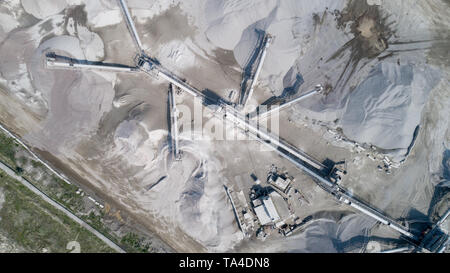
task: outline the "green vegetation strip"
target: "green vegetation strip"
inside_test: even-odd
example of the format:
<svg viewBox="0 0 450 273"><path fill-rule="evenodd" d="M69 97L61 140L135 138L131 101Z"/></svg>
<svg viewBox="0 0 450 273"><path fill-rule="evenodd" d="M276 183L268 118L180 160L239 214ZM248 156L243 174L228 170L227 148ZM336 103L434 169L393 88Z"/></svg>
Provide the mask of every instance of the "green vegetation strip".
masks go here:
<svg viewBox="0 0 450 273"><path fill-rule="evenodd" d="M8 165L16 167L15 161L15 157L16 149L18 146L13 139L6 136L2 133L0 133L0 156Z"/></svg>
<svg viewBox="0 0 450 273"><path fill-rule="evenodd" d="M0 170L0 190L4 200L0 210L0 231L28 251L33 252L66 252L77 251L78 244L80 252L115 252L97 237L61 212L53 207L21 184L16 180L6 174Z"/></svg>

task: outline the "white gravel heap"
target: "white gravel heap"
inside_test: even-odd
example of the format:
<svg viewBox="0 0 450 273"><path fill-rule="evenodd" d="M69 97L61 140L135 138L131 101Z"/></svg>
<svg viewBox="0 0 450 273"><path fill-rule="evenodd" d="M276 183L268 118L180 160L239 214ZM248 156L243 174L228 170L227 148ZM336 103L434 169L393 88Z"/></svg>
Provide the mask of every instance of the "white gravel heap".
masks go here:
<svg viewBox="0 0 450 273"><path fill-rule="evenodd" d="M431 68L420 69L412 65L399 65L391 63L383 63L376 66L369 75L353 92L349 97L341 122L343 130L348 137L362 143L367 142L386 149L407 149L411 142L412 134L417 126L420 122L421 112L430 92L434 88L440 77L439 72Z"/></svg>

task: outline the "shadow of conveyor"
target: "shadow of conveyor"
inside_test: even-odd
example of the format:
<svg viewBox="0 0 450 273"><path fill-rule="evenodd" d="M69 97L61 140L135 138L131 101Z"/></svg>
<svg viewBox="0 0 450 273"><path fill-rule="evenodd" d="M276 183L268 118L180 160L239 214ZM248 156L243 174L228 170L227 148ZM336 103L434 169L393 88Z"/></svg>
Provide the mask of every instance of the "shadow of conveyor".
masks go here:
<svg viewBox="0 0 450 273"><path fill-rule="evenodd" d="M291 98L298 93L301 86L304 82L304 80L301 74L297 74L295 82L290 86L283 89L282 94L278 96L273 96L268 99L262 103L260 104L269 107L275 104L281 104L287 102Z"/></svg>
<svg viewBox="0 0 450 273"><path fill-rule="evenodd" d="M228 105L232 105L232 103L226 100L215 92L209 89L206 89L201 92L205 95L203 102L204 106L210 106L219 105L223 103L227 104Z"/></svg>
<svg viewBox="0 0 450 273"><path fill-rule="evenodd" d="M257 32L258 38L257 45L253 51L243 70L242 80L241 85L241 91L239 99L239 103L242 104L245 99L247 95L247 91L249 87L248 82L252 77L253 75L254 66L257 60L261 50L264 45L263 41L266 34L266 32L262 30L258 29L255 29L256 34Z"/></svg>

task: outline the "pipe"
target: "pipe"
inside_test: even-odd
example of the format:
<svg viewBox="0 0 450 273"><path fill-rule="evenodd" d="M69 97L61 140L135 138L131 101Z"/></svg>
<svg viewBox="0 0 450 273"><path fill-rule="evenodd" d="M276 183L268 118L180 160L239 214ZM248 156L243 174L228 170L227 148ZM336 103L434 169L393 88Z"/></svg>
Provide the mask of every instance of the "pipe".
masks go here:
<svg viewBox="0 0 450 273"><path fill-rule="evenodd" d="M415 239L415 236L411 233L407 231L406 232L403 228L404 227L397 224L398 223L390 222L389 226L394 229L406 236L410 238ZM402 228L400 228L401 226Z"/></svg>
<svg viewBox="0 0 450 273"><path fill-rule="evenodd" d="M226 118L231 119L236 123L239 123L245 131L247 129L257 135L271 142L297 157L298 158L306 162L315 168L319 170L324 170L326 167L321 164L311 157L304 153L294 149L281 142L277 139L264 131L252 125L249 121L242 117L230 107L225 105L227 112L231 112L231 115L226 114Z"/></svg>
<svg viewBox="0 0 450 273"><path fill-rule="evenodd" d="M192 96L197 97L200 92L201 91L199 91L187 84L183 82L174 76L172 75L160 68L157 68L158 72L159 71L158 75L160 75L165 79L176 86L187 92L192 95Z"/></svg>
<svg viewBox="0 0 450 273"><path fill-rule="evenodd" d="M400 247L402 248L397 248L388 250L380 251L380 253L398 253L405 252L411 250L411 247Z"/></svg>
<svg viewBox="0 0 450 273"><path fill-rule="evenodd" d="M125 16L125 19L127 23L127 25L130 31L132 36L135 41L139 51L143 52L143 47L140 39L137 33L137 31L133 21L127 5L125 1L123 0L119 0L119 4Z"/></svg>
<svg viewBox="0 0 450 273"><path fill-rule="evenodd" d="M272 38L268 35L265 40L265 43L263 51L259 62L254 76L251 83L249 93L243 104L243 107L246 107L245 106L250 99L252 95L260 73L265 59L267 52L268 47L269 49L270 43Z"/></svg>
<svg viewBox="0 0 450 273"><path fill-rule="evenodd" d="M85 64L75 63L61 62L53 61L47 61L47 66L51 68L53 67L60 68L70 68L77 69L75 68L84 69L91 69L106 70L120 72L135 72L136 68L131 67L127 67L108 65Z"/></svg>
<svg viewBox="0 0 450 273"><path fill-rule="evenodd" d="M435 224L438 226L439 226L447 219L450 214L450 207L446 212L442 218L441 216L441 219Z"/></svg>
<svg viewBox="0 0 450 273"><path fill-rule="evenodd" d="M369 216L386 225L389 225L389 222L381 217L371 212L365 208L359 205L354 203L355 202L351 202L350 205L351 206L355 208L360 211Z"/></svg>
<svg viewBox="0 0 450 273"><path fill-rule="evenodd" d="M269 115L276 111L278 111L278 112L292 105L317 93L318 92L315 88L315 90L313 90L301 95L298 97L288 102L282 104L277 107L272 108L258 115L253 115L252 118L257 117L260 119L266 118Z"/></svg>
<svg viewBox="0 0 450 273"><path fill-rule="evenodd" d="M172 84L170 84L169 89L169 109L172 122L171 123L171 129L172 147L174 155L175 160L181 159L180 158L179 146L178 135L177 114L177 109L175 104L175 100L173 90Z"/></svg>

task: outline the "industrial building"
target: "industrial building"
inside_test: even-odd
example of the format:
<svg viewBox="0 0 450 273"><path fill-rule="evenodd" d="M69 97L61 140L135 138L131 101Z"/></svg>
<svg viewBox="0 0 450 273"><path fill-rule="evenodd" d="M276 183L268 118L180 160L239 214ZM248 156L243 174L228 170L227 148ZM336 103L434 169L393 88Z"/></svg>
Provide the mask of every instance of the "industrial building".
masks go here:
<svg viewBox="0 0 450 273"><path fill-rule="evenodd" d="M292 180L290 178L280 175L278 175L274 174L276 175L271 175L268 181L268 183L284 193L287 193L289 190Z"/></svg>
<svg viewBox="0 0 450 273"><path fill-rule="evenodd" d="M289 191L292 180L284 174L274 172L267 178L267 186L261 185L260 179L254 180L259 182L254 185L251 190L249 196L251 201L251 205L258 221L260 227L271 226L276 229L280 229L285 228L286 223L293 224L291 220L295 218L295 215L290 210L286 194L285 193Z"/></svg>
<svg viewBox="0 0 450 273"><path fill-rule="evenodd" d="M278 214L274 204L270 196L264 196L259 198L252 201L253 207L254 210L261 224L262 225L273 224L279 220L280 220L280 216Z"/></svg>

